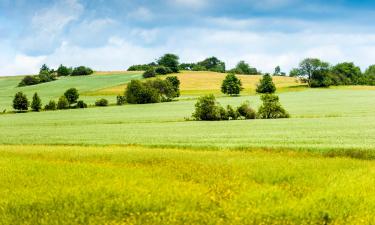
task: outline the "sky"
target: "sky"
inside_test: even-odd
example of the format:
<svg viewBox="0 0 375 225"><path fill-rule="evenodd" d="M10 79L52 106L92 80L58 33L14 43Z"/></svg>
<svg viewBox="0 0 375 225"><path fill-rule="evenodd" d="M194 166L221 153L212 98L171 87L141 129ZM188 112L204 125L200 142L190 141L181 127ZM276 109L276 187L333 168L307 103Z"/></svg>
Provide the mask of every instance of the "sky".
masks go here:
<svg viewBox="0 0 375 225"><path fill-rule="evenodd" d="M278 64L286 73L306 57L318 57L332 64L345 61L352 62L360 66L363 70L375 63L375 1L333 0L327 1L317 0L143 0L0 0L0 76L37 73L43 63L55 68L62 64L69 66L85 65L97 70L125 70L131 65L151 62L166 53L174 53L180 56L180 62L196 62L213 55L226 62L228 68L234 67L238 61L243 60L264 72L271 72Z"/></svg>

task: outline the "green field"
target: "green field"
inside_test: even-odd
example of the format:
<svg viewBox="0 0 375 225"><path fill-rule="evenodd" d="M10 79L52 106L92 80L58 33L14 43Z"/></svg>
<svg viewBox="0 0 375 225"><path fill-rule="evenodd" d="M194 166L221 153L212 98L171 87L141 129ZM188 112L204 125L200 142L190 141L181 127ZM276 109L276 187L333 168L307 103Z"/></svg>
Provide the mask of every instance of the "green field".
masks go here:
<svg viewBox="0 0 375 225"><path fill-rule="evenodd" d="M372 224L375 219L375 90L371 87L360 86L323 89L309 89L283 78L278 79L280 101L291 115L290 119L204 122L186 120L193 113L197 95L210 92L217 94L219 103L237 106L248 100L255 109L260 105L259 96L252 94L252 86L247 87L240 97L226 97L217 93L217 86L208 82L219 80L218 74L207 78L210 74L192 73L183 78L181 99L174 102L144 105L130 105L33 113L0 113L0 224L239 224ZM86 77L69 77L49 83L25 88L15 88L21 78L0 78L0 108L10 110L13 94L21 89L30 96L37 90L45 104L49 99L57 99L67 88L76 87L81 93L82 99L91 104L99 97L105 97L115 104L115 97L131 79L140 79L140 73L100 73ZM254 84L253 78L248 78L247 84ZM193 81L199 77L205 81Z"/></svg>

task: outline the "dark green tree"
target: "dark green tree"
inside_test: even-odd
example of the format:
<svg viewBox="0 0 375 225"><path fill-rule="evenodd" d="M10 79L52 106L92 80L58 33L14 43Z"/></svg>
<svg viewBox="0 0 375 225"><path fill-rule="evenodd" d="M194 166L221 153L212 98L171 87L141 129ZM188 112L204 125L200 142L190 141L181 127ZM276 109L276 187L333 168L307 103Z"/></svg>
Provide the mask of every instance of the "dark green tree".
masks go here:
<svg viewBox="0 0 375 225"><path fill-rule="evenodd" d="M75 88L71 88L67 90L64 94L64 95L68 101L69 105L69 106L75 103L76 103L79 98L79 94L77 89Z"/></svg>
<svg viewBox="0 0 375 225"><path fill-rule="evenodd" d="M65 96L64 95L60 97L57 104L57 109L61 110L64 109L68 109L69 107L69 102Z"/></svg>
<svg viewBox="0 0 375 225"><path fill-rule="evenodd" d="M299 69L298 68L294 68L290 70L289 75L291 77L298 77L299 75Z"/></svg>
<svg viewBox="0 0 375 225"><path fill-rule="evenodd" d="M56 110L57 106L55 101L54 100L50 100L50 101L46 106L45 104L44 110L50 111L55 110Z"/></svg>
<svg viewBox="0 0 375 225"><path fill-rule="evenodd" d="M143 73L143 78L148 78L155 77L156 75L156 73L154 68L151 68L147 70Z"/></svg>
<svg viewBox="0 0 375 225"><path fill-rule="evenodd" d="M270 74L265 74L262 78L257 85L256 93L274 93L276 91L276 87L272 80L272 78Z"/></svg>
<svg viewBox="0 0 375 225"><path fill-rule="evenodd" d="M19 93L16 93L14 98L13 101L13 108L18 111L27 111L30 103L29 102L26 95L21 92L17 92Z"/></svg>
<svg viewBox="0 0 375 225"><path fill-rule="evenodd" d="M197 120L210 121L221 120L221 111L220 106L217 102L213 94L204 96L200 97L195 105L195 111L192 116Z"/></svg>
<svg viewBox="0 0 375 225"><path fill-rule="evenodd" d="M170 76L166 78L166 82L167 81L171 83L173 87L175 92L176 92L176 97L179 97L180 95L180 81L177 76Z"/></svg>
<svg viewBox="0 0 375 225"><path fill-rule="evenodd" d="M197 65L200 67L196 68L194 68L192 69L196 71L199 70L205 70L209 71L218 72L224 73L225 71L225 63L219 60L218 58L214 57L210 57L202 61L197 63Z"/></svg>
<svg viewBox="0 0 375 225"><path fill-rule="evenodd" d="M222 83L221 89L222 93L230 95L239 95L241 90L242 90L242 84L240 79L233 73L229 73L225 78Z"/></svg>
<svg viewBox="0 0 375 225"><path fill-rule="evenodd" d="M299 76L301 76L306 79L307 82L310 87L320 87L329 86L329 63L321 61L321 60L314 58L305 58L299 65L298 72L299 70Z"/></svg>
<svg viewBox="0 0 375 225"><path fill-rule="evenodd" d="M38 112L42 109L42 103L40 98L37 93L34 93L31 105L32 110Z"/></svg>
<svg viewBox="0 0 375 225"><path fill-rule="evenodd" d="M244 61L240 61L233 70L230 70L233 72L237 74L239 74L254 75L258 74L258 72L256 68L252 68L249 64Z"/></svg>
<svg viewBox="0 0 375 225"><path fill-rule="evenodd" d="M281 70L280 66L276 66L278 67L275 67L274 71L274 75L277 76L281 75Z"/></svg>
<svg viewBox="0 0 375 225"><path fill-rule="evenodd" d="M57 75L60 76L69 76L71 74L72 70L69 68L65 66L62 65L61 64L57 70Z"/></svg>
<svg viewBox="0 0 375 225"><path fill-rule="evenodd" d="M354 65L354 63L350 62L343 62L345 63L340 63L334 66L331 70L333 77L332 75L333 84L338 85L356 85L361 83L362 73L360 68Z"/></svg>
<svg viewBox="0 0 375 225"><path fill-rule="evenodd" d="M172 72L176 73L179 72L179 57L177 55L168 53L158 59L157 62L159 66L163 66L169 68Z"/></svg>

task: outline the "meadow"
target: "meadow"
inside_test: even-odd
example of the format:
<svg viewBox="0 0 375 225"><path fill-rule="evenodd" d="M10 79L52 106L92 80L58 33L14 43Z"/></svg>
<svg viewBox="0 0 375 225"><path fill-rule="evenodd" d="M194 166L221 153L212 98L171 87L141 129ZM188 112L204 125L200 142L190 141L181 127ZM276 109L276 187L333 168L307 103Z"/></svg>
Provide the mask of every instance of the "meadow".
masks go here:
<svg viewBox="0 0 375 225"><path fill-rule="evenodd" d="M247 120L208 122L189 120L198 96L207 93L214 93L221 104L236 106L247 100L255 110L260 104L259 96L253 93L258 76L241 76L245 89L239 97L228 97L220 94L220 80L226 75L206 72L184 72L179 75L182 95L178 101L156 104L115 106L57 111L0 114L0 224L373 224L375 212L375 92L373 87L361 86L309 89L292 78L274 77L281 103L291 115L290 119L268 120ZM57 98L68 88L75 87L81 92L81 98L90 104L98 98L105 97L114 105L117 94L122 94L129 80L142 78L139 72L118 72L97 73L87 77L70 77L44 84L22 88L16 87L21 77L0 78L0 107L11 111L11 101L15 92L22 90L30 96L37 90L44 102Z"/></svg>

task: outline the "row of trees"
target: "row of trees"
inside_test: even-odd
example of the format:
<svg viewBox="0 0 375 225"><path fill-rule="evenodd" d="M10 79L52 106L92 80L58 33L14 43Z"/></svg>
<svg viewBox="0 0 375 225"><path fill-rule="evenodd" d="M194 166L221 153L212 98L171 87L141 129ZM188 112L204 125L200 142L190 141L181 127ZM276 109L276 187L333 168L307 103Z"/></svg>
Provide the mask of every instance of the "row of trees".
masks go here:
<svg viewBox="0 0 375 225"><path fill-rule="evenodd" d="M332 85L375 85L375 65L370 66L363 74L361 69L352 62L348 62L340 63L336 65L332 66L327 62L322 61L316 58L307 58L300 63L298 68L291 69L290 76L296 77L300 77L303 81L307 83L309 87L328 87Z"/></svg>
<svg viewBox="0 0 375 225"><path fill-rule="evenodd" d="M265 94L261 96L262 104L259 108L257 113L252 107L251 109L249 102L244 103L235 110L229 105L225 108L218 103L213 94L200 97L195 105L195 111L192 116L195 120L208 121L228 120L249 119L268 119L289 118L290 116L288 112L282 107L279 101L279 97L273 94Z"/></svg>
<svg viewBox="0 0 375 225"><path fill-rule="evenodd" d="M46 65L44 63L40 69L39 73L38 75L30 76L25 76L21 81L18 86L22 87L23 86L27 86L39 84L53 81L57 79L57 77L64 76L78 76L89 75L93 73L92 69L87 67L81 66L74 68L69 68L65 66L61 65L59 67L57 70L51 69Z"/></svg>
<svg viewBox="0 0 375 225"><path fill-rule="evenodd" d="M43 109L46 111L59 110L75 108L86 108L89 106L85 102L79 99L79 91L75 88L71 88L66 90L64 94L58 99L57 104L54 100L50 100L43 108L42 106L42 102L38 94L39 93L34 93L31 104L30 103L26 95L22 92L17 92L13 100L13 107L16 111L21 112L28 111L30 106L32 111L38 112ZM108 100L104 99L100 99L95 102L95 106L108 106Z"/></svg>
<svg viewBox="0 0 375 225"><path fill-rule="evenodd" d="M222 83L221 89L222 93L227 94L232 96L237 95L239 95L241 90L243 90L242 83L240 79L233 73L229 73L225 78ZM262 78L257 85L256 92L262 94L267 93L271 94L275 92L276 91L276 87L272 80L272 76L269 74L265 74Z"/></svg>

